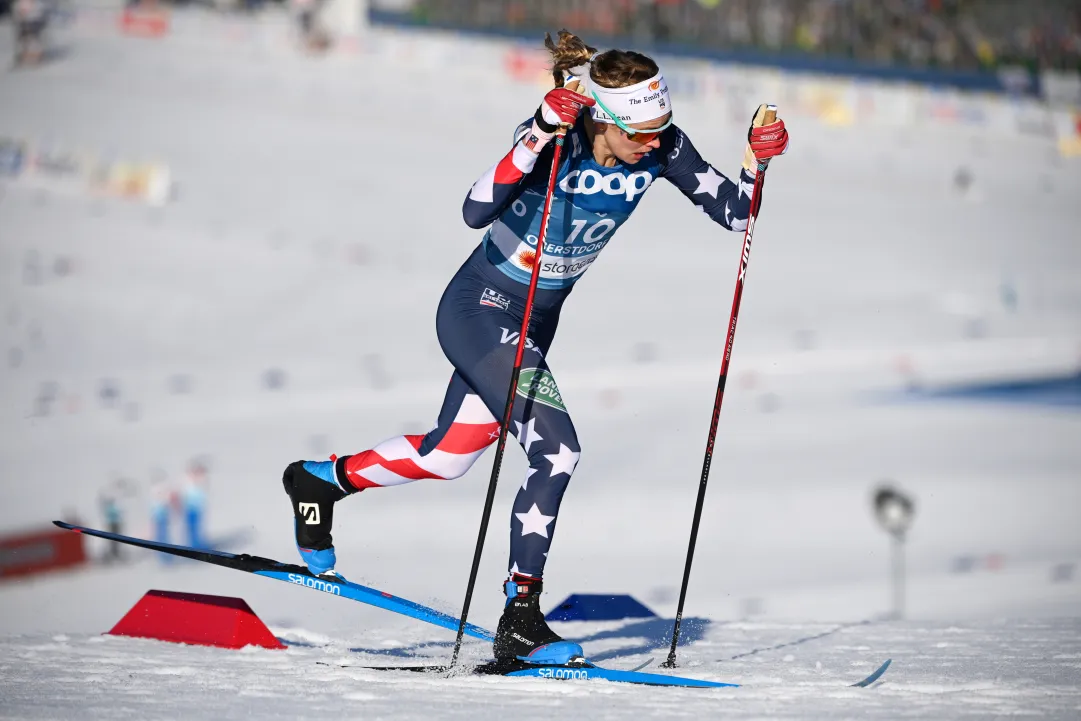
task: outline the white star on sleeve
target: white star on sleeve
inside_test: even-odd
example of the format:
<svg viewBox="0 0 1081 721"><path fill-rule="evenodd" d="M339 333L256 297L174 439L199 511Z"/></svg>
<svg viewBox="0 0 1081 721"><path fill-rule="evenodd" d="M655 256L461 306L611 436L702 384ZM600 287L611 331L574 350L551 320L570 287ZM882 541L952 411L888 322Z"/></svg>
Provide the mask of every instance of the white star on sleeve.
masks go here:
<svg viewBox="0 0 1081 721"><path fill-rule="evenodd" d="M527 470L525 479L522 486L522 489L528 489L528 483L533 474L538 470L532 467Z"/></svg>
<svg viewBox="0 0 1081 721"><path fill-rule="evenodd" d="M741 177L739 184L738 193L738 197L745 195L750 198L753 194L753 183L746 183Z"/></svg>
<svg viewBox="0 0 1081 721"><path fill-rule="evenodd" d="M522 536L534 533L548 539L549 537L547 526L555 519L555 516L548 516L541 513L537 504L535 502L528 513L515 513L515 515L522 524Z"/></svg>
<svg viewBox="0 0 1081 721"><path fill-rule="evenodd" d="M562 473L572 474L580 456L580 453L571 451L568 447L561 443L558 454L545 454L544 457L551 462L552 466L551 476L553 477Z"/></svg>
<svg viewBox="0 0 1081 721"><path fill-rule="evenodd" d="M723 176L719 175L711 166L707 166L707 171L702 173L693 173L699 184L693 194L699 194L706 193L714 198L718 197L719 186L724 182Z"/></svg>
<svg viewBox="0 0 1081 721"><path fill-rule="evenodd" d="M543 439L535 429L535 424L536 418L530 418L523 428L523 423L515 421L518 430L517 437L519 441L523 446L528 455L531 444L536 441L542 441Z"/></svg>

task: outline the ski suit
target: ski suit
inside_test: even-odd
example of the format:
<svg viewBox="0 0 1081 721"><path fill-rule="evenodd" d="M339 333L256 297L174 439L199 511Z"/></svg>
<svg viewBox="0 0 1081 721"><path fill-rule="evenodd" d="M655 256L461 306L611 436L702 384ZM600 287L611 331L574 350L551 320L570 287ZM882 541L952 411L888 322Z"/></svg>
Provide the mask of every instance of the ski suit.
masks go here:
<svg viewBox="0 0 1081 721"><path fill-rule="evenodd" d="M568 410L547 360L563 304L577 281L634 210L656 178L665 177L701 210L730 231L746 229L754 176L744 169L735 184L704 161L681 129L674 125L663 132L660 146L633 165L602 166L595 161L582 117L567 135L560 164L523 361L510 432L528 455L529 467L510 513L510 571L541 578L562 498L582 451ZM447 479L461 477L498 437L533 263L537 261L537 240L554 151L551 143L536 155L526 145L530 122L518 126L512 150L473 185L463 205L464 222L476 229L490 226L482 241L450 281L437 308L436 327L441 348L455 368L435 428L425 435L396 436L364 452L336 459L335 477L345 491L396 485L427 478Z"/></svg>

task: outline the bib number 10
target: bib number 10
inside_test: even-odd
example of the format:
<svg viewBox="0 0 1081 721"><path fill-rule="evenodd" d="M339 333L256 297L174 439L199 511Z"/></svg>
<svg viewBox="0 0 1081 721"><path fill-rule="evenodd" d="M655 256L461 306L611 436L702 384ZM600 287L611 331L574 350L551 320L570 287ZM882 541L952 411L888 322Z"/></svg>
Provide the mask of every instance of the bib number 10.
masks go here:
<svg viewBox="0 0 1081 721"><path fill-rule="evenodd" d="M583 237L583 241L588 244L603 239L607 234L613 230L616 224L613 219L602 219L595 223L586 230ZM574 243L583 229L589 224L587 220L581 219L571 221L573 228L565 243L569 245Z"/></svg>
<svg viewBox="0 0 1081 721"><path fill-rule="evenodd" d="M564 242L564 247L573 245L581 234L584 245L588 245L599 241L606 237L617 225L614 219L602 219L591 225L588 220L582 219L571 220L572 230ZM528 234L525 239L527 243L533 247L537 246L537 237L532 234ZM548 250L548 244L546 244L546 253Z"/></svg>

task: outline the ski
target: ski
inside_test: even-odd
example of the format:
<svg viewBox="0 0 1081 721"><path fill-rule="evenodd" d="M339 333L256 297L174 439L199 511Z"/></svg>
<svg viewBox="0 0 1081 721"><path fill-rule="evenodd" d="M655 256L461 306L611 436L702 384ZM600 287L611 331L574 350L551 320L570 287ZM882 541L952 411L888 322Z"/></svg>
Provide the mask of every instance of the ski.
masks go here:
<svg viewBox="0 0 1081 721"><path fill-rule="evenodd" d="M851 687L859 687L861 688L869 686L878 680L890 666L892 659L888 659L880 666L874 672L864 679L854 684L851 684Z"/></svg>
<svg viewBox="0 0 1081 721"><path fill-rule="evenodd" d="M739 684L706 681L640 671L654 659L627 671L603 668L585 660L579 664L557 665L536 665L518 661L506 662L491 661L471 668L460 666L453 669L447 665L363 666L340 664L341 668L358 668L381 671L396 671L453 675L457 674L498 675L522 677L536 677L566 680L584 679L603 680L644 685L702 688L739 687ZM867 677L849 686L864 688L878 681L890 666L893 659L888 659ZM316 662L322 665L330 665L323 662Z"/></svg>
<svg viewBox="0 0 1081 721"><path fill-rule="evenodd" d="M458 631L459 619L434 609L382 591L347 581L339 577L312 575L305 566L283 563L270 558L182 546L126 536L54 520L55 525L61 528L84 534L245 572L338 596L381 608L453 631ZM494 640L494 633L473 624L466 624L465 635L490 642Z"/></svg>
<svg viewBox="0 0 1081 721"><path fill-rule="evenodd" d="M628 671L604 668L584 659L575 663L555 665L530 663L517 660L499 660L483 663L471 668L451 667L446 665L412 666L346 666L381 671L401 671L421 673L435 673L452 675L460 669L464 672L479 675L498 675L510 677L532 677L562 680L601 680L642 685L693 688L736 688L739 684L708 681L665 674L643 672L636 669Z"/></svg>

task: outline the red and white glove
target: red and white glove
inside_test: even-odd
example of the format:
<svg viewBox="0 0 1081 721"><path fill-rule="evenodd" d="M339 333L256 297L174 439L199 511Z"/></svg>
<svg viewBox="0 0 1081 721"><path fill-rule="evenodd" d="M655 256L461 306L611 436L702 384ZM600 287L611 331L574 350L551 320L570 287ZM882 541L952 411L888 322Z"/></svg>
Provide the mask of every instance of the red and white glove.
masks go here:
<svg viewBox="0 0 1081 721"><path fill-rule="evenodd" d="M745 154L744 165L750 172L756 170L758 162L768 163L771 158L785 153L789 145L789 136L783 121L779 118L774 117L773 122L766 123L766 115L770 110L775 116L777 107L769 105L760 105L752 119L751 125L748 131L748 146Z"/></svg>
<svg viewBox="0 0 1081 721"><path fill-rule="evenodd" d="M586 97L570 87L552 89L545 96L534 117L530 135L526 138L525 146L537 154L554 136L560 125L573 125L582 109L595 105L593 98Z"/></svg>

